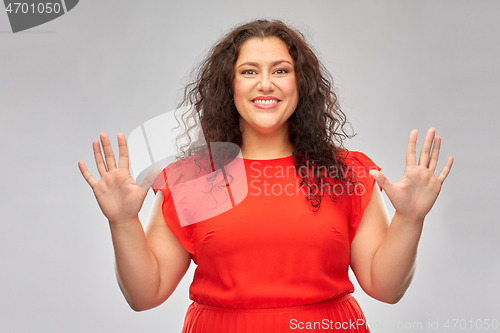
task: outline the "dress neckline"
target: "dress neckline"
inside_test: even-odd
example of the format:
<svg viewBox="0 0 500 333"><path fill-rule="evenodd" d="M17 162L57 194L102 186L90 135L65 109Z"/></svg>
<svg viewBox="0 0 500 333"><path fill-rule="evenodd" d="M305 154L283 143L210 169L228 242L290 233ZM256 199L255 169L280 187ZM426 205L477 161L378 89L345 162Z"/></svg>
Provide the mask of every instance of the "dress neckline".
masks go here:
<svg viewBox="0 0 500 333"><path fill-rule="evenodd" d="M256 161L263 162L270 161L275 161L287 159L293 158L293 154L288 156L278 158L268 159L253 159L243 158L243 160L248 161Z"/></svg>

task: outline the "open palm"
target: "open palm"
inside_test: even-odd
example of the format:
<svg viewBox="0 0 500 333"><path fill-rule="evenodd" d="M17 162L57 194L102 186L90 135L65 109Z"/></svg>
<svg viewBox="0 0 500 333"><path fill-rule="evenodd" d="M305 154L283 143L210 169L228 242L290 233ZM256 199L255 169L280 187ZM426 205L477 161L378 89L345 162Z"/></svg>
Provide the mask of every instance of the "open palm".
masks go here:
<svg viewBox="0 0 500 333"><path fill-rule="evenodd" d="M447 159L446 163L439 175L435 176L435 171L438 161L441 143L441 138L435 135L435 129L431 127L428 131L420 153L418 165L416 161L417 130L412 131L409 138L406 156L406 167L403 175L397 183L392 183L379 171L373 169L370 173L385 192L397 212L414 218L423 219L430 211L440 192L443 183L450 171L454 160L451 156Z"/></svg>
<svg viewBox="0 0 500 333"><path fill-rule="evenodd" d="M91 175L83 161L79 161L78 165L83 176L91 187L102 211L109 221L117 221L134 217L138 214L142 206L148 191L149 184L138 186L129 173L129 160L126 140L123 134L118 134L119 156L118 168L108 136L103 132L100 136L101 141L104 152L105 160L103 157L98 139L93 142L93 147L95 159L98 171L102 179L98 181Z"/></svg>

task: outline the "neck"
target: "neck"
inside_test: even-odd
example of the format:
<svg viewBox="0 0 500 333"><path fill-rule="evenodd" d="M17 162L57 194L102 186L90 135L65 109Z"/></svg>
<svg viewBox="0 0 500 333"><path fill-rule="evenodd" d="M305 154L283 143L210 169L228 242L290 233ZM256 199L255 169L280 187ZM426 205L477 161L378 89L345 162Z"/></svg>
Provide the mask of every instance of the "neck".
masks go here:
<svg viewBox="0 0 500 333"><path fill-rule="evenodd" d="M272 159L286 157L292 155L294 150L293 146L289 138L288 132L285 126L283 131L282 131L265 134L254 131L250 128L245 128L242 133L242 137L243 143L241 149L242 154L244 158L253 159Z"/></svg>

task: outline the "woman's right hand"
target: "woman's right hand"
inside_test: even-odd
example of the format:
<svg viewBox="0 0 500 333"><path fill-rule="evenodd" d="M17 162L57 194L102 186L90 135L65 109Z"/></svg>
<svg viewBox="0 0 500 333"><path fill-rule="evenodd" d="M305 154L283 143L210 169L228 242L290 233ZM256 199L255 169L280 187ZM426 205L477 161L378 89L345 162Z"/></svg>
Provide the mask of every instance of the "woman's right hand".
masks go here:
<svg viewBox="0 0 500 333"><path fill-rule="evenodd" d="M116 165L115 157L108 137L106 133L102 132L100 138L104 153L105 161L103 158L99 141L95 140L93 144L94 155L98 171L101 178L98 182L91 174L83 161L79 161L78 166L83 176L91 187L102 211L106 217L111 222L122 221L137 217L142 206L152 181L148 184L144 183L140 186L132 179L129 169L129 161L127 145L125 137L122 133L118 133L119 157L118 168Z"/></svg>

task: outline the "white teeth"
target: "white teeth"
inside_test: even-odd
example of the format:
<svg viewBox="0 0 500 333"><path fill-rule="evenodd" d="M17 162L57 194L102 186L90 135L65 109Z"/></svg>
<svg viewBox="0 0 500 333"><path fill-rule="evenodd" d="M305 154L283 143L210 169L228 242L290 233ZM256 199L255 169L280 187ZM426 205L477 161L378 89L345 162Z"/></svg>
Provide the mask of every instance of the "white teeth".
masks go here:
<svg viewBox="0 0 500 333"><path fill-rule="evenodd" d="M278 100L254 100L253 102L256 104L275 104L279 102Z"/></svg>

